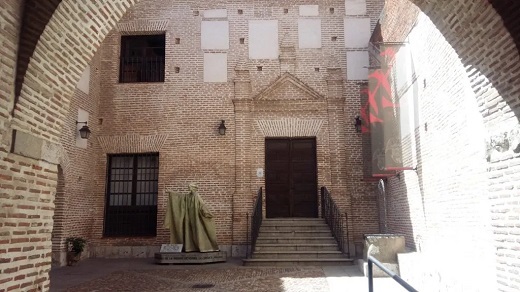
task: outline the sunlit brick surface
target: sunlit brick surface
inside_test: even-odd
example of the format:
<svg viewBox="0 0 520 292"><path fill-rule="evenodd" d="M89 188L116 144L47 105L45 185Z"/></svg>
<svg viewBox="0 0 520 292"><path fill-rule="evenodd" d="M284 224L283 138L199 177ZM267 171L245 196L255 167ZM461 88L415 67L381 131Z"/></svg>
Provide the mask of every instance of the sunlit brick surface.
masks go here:
<svg viewBox="0 0 520 292"><path fill-rule="evenodd" d="M510 93L519 91L518 85L510 85L509 78L519 73L504 73L504 69L518 66L518 52L504 27L495 23L488 31L479 26L496 13L489 4L473 6L476 11L460 13L462 2L448 5L433 5L417 18L418 8L409 5L409 1L392 1L387 3L382 30L384 41L404 41L406 37L413 52L419 87L418 98L418 122L413 136L408 138L405 143L415 143L415 150L413 154L418 171L405 171L400 178L392 178L387 185L386 212L386 224L388 232L405 234L408 246L419 251L423 269L411 268L409 277L424 287L445 287L449 290L489 291L494 290L515 291L520 289L518 274L519 245L518 226L519 211L516 207L519 202L518 167L520 157L515 149L519 143L503 148L496 137L518 137L518 119L513 113L518 106L518 96ZM443 261L451 258L465 259L466 264L463 272L456 271ZM508 57L498 57L496 52L485 52L500 43ZM448 22L443 21L438 11L449 11L455 16ZM495 60L496 64L506 62L501 69L486 64L486 60ZM469 25L462 25L469 15L474 15ZM467 3L466 10L473 4ZM495 78L503 74L504 78ZM382 198L379 203L384 206Z"/></svg>

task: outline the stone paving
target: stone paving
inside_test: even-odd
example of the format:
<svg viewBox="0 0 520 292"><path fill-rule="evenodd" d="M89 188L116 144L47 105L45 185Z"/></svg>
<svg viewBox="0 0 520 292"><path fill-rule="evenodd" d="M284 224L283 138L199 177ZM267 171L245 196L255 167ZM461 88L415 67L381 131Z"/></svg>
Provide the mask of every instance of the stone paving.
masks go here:
<svg viewBox="0 0 520 292"><path fill-rule="evenodd" d="M242 267L239 259L229 259L227 263L204 265L154 265L151 259L90 259L79 262L76 266L56 268L51 271L51 291L155 291L192 292L196 291L209 292L249 292L253 291L266 292L311 292L368 291L367 279L357 270L357 266L333 267ZM389 279L376 279L375 283L376 291L406 291Z"/></svg>

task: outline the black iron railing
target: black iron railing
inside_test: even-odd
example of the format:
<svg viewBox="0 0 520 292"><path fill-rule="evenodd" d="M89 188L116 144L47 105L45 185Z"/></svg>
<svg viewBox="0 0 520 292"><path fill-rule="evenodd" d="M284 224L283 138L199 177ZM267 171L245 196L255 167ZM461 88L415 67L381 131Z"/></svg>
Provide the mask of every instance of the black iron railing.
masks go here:
<svg viewBox="0 0 520 292"><path fill-rule="evenodd" d="M377 266L408 291L412 292L416 292L419 291L415 289L405 281L397 275L391 271L387 269L384 265L372 256L368 256L368 278L369 292L373 292L373 263Z"/></svg>
<svg viewBox="0 0 520 292"><path fill-rule="evenodd" d="M263 204L262 193L262 187L258 191L257 196L253 208L253 213L251 217L251 227L249 231L249 213L247 214L248 228L247 240L248 244L246 252L246 258L250 258L255 248L256 242L259 232L263 217L262 208Z"/></svg>
<svg viewBox="0 0 520 292"><path fill-rule="evenodd" d="M347 213L341 213L339 208L332 198L329 192L326 187L321 187L321 202L322 216L330 228L332 233L334 237L337 241L341 251L345 254L350 257L348 238L348 218Z"/></svg>
<svg viewBox="0 0 520 292"><path fill-rule="evenodd" d="M146 82L164 82L165 70L165 60L164 56L158 56L154 57L121 57L120 64L120 83Z"/></svg>

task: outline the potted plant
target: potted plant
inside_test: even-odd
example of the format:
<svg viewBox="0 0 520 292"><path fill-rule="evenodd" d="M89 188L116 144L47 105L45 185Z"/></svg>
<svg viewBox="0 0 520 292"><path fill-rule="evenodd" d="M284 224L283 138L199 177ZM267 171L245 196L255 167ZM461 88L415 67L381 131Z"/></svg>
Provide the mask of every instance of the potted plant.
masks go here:
<svg viewBox="0 0 520 292"><path fill-rule="evenodd" d="M81 254L85 247L87 241L84 239L80 237L68 237L67 239L66 237L67 251L67 265L70 266L75 262L79 261L81 257Z"/></svg>

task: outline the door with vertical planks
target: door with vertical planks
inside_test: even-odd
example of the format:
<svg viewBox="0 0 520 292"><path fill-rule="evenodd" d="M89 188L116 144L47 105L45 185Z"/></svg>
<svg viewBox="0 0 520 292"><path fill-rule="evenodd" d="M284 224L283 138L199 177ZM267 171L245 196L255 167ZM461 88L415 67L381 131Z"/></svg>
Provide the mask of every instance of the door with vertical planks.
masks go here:
<svg viewBox="0 0 520 292"><path fill-rule="evenodd" d="M268 218L287 217L317 217L318 213L317 180L316 138L287 138L283 139L273 138L269 138L265 140L266 198L266 215Z"/></svg>

